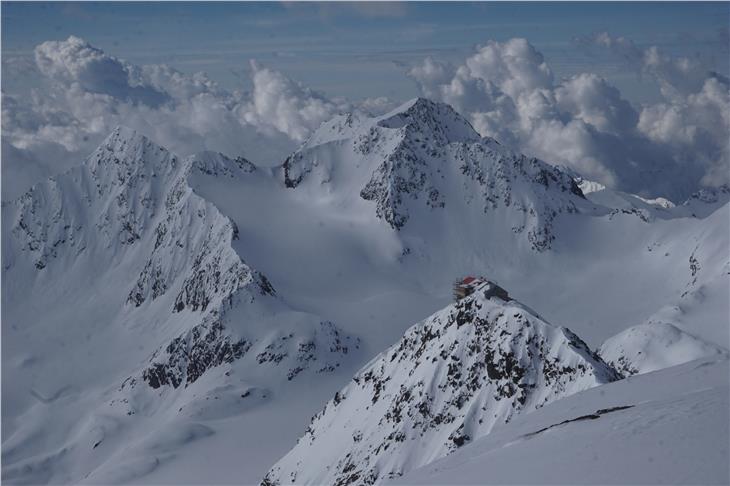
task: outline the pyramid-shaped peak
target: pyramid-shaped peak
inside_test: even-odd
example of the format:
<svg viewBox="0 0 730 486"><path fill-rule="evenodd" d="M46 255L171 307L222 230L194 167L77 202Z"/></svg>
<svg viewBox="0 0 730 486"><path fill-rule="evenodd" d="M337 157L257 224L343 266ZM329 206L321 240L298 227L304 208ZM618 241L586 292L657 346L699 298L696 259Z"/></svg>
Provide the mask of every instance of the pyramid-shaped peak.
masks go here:
<svg viewBox="0 0 730 486"><path fill-rule="evenodd" d="M174 169L178 164L178 158L165 148L157 144L146 136L133 129L121 125L116 127L87 159L86 164L92 167L126 167L131 170L155 171L160 168Z"/></svg>
<svg viewBox="0 0 730 486"><path fill-rule="evenodd" d="M106 138L103 144L116 143L122 142L127 143L133 142L142 143L152 143L147 137L136 130L126 126L121 125L117 125Z"/></svg>
<svg viewBox="0 0 730 486"><path fill-rule="evenodd" d="M449 104L434 101L424 97L416 97L404 103L390 112L390 114L405 113L414 113L426 111L433 111L437 112L444 108L453 111L453 109Z"/></svg>
<svg viewBox="0 0 730 486"><path fill-rule="evenodd" d="M155 151L169 153L167 149L154 142L148 137L134 129L118 124L100 145L98 149L115 152L135 153L140 152L148 152Z"/></svg>
<svg viewBox="0 0 730 486"><path fill-rule="evenodd" d="M425 136L434 135L446 142L475 141L481 138L468 121L447 104L430 100L422 97L418 97L407 102L378 119L378 126L396 129L406 127L415 131L422 132Z"/></svg>

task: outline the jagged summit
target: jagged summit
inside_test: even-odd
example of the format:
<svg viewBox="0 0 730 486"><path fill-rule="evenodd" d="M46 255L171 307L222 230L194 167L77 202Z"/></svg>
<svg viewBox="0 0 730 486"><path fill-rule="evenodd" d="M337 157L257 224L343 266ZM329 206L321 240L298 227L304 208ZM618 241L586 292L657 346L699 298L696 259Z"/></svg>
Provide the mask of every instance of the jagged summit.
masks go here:
<svg viewBox="0 0 730 486"><path fill-rule="evenodd" d="M149 140L145 135L141 134L136 130L131 128L124 125L117 125L110 133L107 137L102 143L110 142L110 139L124 139L129 140L140 139Z"/></svg>
<svg viewBox="0 0 730 486"><path fill-rule="evenodd" d="M510 421L514 415L534 410L563 397L619 378L617 372L605 363L577 336L566 328L552 326L515 301L508 301L490 292L492 285L485 281L470 295L436 313L408 330L403 338L360 370L349 385L339 391L314 419L293 450L274 466L262 484L377 484L442 457L465 444L489 433L495 425Z"/></svg>
<svg viewBox="0 0 730 486"><path fill-rule="evenodd" d="M114 179L121 185L135 183L130 177L137 176L143 179L173 177L189 174L191 170L201 171L209 175L221 174L232 177L236 174L249 173L257 170L256 165L242 157L232 159L219 152L209 151L201 151L181 159L136 130L123 126L117 126L87 159L86 163L94 174L110 170Z"/></svg>
<svg viewBox="0 0 730 486"><path fill-rule="evenodd" d="M130 162L149 162L149 156L158 152L162 155L171 154L168 150L152 141L151 139L135 130L125 126L117 125L91 155L88 157L87 162L96 159L97 163L102 161L100 154L107 153L114 154L118 160L114 162L119 163L123 161ZM177 159L177 157L170 156L170 160Z"/></svg>
<svg viewBox="0 0 730 486"><path fill-rule="evenodd" d="M436 143L467 142L472 142L480 140L480 136L468 121L454 110L450 105L420 97L409 101L387 114L377 118L377 126L394 129L405 128L414 135L421 135L421 137L432 137Z"/></svg>

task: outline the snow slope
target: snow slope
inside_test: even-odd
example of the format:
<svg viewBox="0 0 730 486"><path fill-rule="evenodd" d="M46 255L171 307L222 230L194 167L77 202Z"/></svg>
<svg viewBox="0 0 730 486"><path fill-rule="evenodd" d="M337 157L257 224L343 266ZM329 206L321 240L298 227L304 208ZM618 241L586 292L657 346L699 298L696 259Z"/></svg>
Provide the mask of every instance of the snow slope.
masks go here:
<svg viewBox="0 0 730 486"><path fill-rule="evenodd" d="M552 326L515 301L506 302L497 297L488 297L491 283L484 283L471 295L440 311L408 330L402 339L375 358L356 374L351 383L340 391L313 420L292 451L276 464L263 480L263 484L373 484L398 476L446 455L467 443L486 435L498 424L508 422L517 416L579 391L616 380L619 376L569 330Z"/></svg>
<svg viewBox="0 0 730 486"><path fill-rule="evenodd" d="M575 394L532 413L521 415L506 425L495 427L491 434L458 450L451 455L396 479L393 484L722 484L730 482L728 463L730 436L727 410L730 378L727 358L716 357L693 361L682 365L632 377Z"/></svg>

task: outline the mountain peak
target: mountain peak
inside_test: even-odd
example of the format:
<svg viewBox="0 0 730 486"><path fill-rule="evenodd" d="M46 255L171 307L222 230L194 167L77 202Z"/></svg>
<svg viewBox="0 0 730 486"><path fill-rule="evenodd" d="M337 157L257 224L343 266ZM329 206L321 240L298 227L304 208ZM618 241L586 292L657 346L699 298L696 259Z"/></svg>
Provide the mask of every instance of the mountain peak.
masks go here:
<svg viewBox="0 0 730 486"><path fill-rule="evenodd" d="M170 153L166 148L154 142L150 138L136 130L126 126L121 125L117 125L104 140L100 145L99 148L105 147L109 150L123 152L127 152L131 149L145 148L145 152L153 151L158 152Z"/></svg>
<svg viewBox="0 0 730 486"><path fill-rule="evenodd" d="M529 412L566 396L618 379L618 374L589 349L579 337L567 329L550 325L518 302L493 296L489 285L481 285L470 295L449 306L409 329L401 339L358 372L351 383L337 393L313 421L295 447L271 469L262 484L282 484L289 481L305 484L377 484L444 456L467 443L487 434L498 424L509 422L516 414Z"/></svg>
<svg viewBox="0 0 730 486"><path fill-rule="evenodd" d="M480 137L470 124L449 105L417 97L388 114L374 118L341 117L318 130L302 147L284 161L279 171L286 187L295 188L304 183L317 192L323 190L349 204L356 193L362 200L375 202L375 214L396 230L400 230L413 218L421 218L432 212L458 212L458 219L471 218L477 226L485 225L485 218L501 219L506 217L516 222L511 229L514 234L524 234L531 247L537 251L548 250L555 237L552 230L553 221L562 213L577 213L585 198L572 177L540 160L512 152L492 139Z"/></svg>
<svg viewBox="0 0 730 486"><path fill-rule="evenodd" d="M155 143L146 136L133 129L121 125L116 127L87 159L86 164L97 177L104 177L101 173L107 173L120 181L128 180L133 173L147 174L149 176L171 173L179 166L177 157L165 148Z"/></svg>
<svg viewBox="0 0 730 486"><path fill-rule="evenodd" d="M427 98L418 96L403 103L398 107L394 109L388 114L384 115L386 117L393 114L410 112L411 113L428 110L437 111L442 107L447 107L453 111L453 109L448 105L444 103L431 100Z"/></svg>
<svg viewBox="0 0 730 486"><path fill-rule="evenodd" d="M133 143L152 143L150 139L136 130L123 125L117 125L110 133L102 143L102 145L120 143L118 142Z"/></svg>
<svg viewBox="0 0 730 486"><path fill-rule="evenodd" d="M418 97L407 102L390 112L378 118L378 126L395 129L404 127L426 135L432 135L444 143L456 142L475 141L481 138L468 121L447 104L433 101L426 98Z"/></svg>
<svg viewBox="0 0 730 486"><path fill-rule="evenodd" d="M402 104L397 108L391 111L394 112L405 112L409 110L416 109L436 109L439 104L444 104L429 99L424 97L419 96L419 97L414 98L407 101Z"/></svg>

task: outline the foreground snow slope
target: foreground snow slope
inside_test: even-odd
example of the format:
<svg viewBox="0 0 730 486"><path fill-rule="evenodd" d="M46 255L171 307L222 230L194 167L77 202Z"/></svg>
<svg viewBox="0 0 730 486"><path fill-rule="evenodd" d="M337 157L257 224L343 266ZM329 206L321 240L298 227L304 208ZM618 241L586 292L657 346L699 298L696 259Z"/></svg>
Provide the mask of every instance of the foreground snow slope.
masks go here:
<svg viewBox="0 0 730 486"><path fill-rule="evenodd" d="M727 358L706 358L663 370L636 376L578 393L531 413L519 416L509 424L497 427L488 435L444 458L395 480L393 484L721 484L730 482L728 463L730 437L728 421L730 372Z"/></svg>
<svg viewBox="0 0 730 486"><path fill-rule="evenodd" d="M484 283L470 296L440 311L408 330L403 338L360 370L349 385L339 391L315 418L295 448L273 467L262 484L373 484L402 474L444 456L462 446L487 434L497 425L579 391L616 380L619 375L603 362L574 334L566 329L551 326L519 303L488 296L492 284Z"/></svg>

